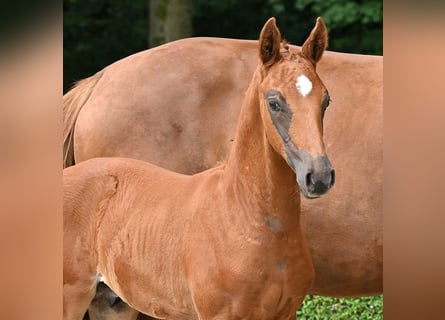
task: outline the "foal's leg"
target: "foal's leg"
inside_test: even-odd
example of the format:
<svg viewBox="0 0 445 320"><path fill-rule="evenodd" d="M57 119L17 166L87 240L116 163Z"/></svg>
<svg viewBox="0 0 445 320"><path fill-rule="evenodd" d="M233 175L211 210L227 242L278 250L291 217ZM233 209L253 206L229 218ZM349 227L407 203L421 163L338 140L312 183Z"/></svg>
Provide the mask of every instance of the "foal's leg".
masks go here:
<svg viewBox="0 0 445 320"><path fill-rule="evenodd" d="M98 276L95 264L94 250L91 247L89 233L81 230L82 225L78 228L74 228L64 230L64 247L63 276L63 320L82 320L85 313L96 292L96 288L98 281Z"/></svg>
<svg viewBox="0 0 445 320"><path fill-rule="evenodd" d="M63 213L64 232L63 239L63 306L64 320L81 320L95 295L98 281L97 266L98 257L96 247L98 231L97 230L99 218L103 215L111 198L115 194L117 182L115 177L102 175L90 176L83 171L77 172L79 167L73 167L64 172L64 190Z"/></svg>
<svg viewBox="0 0 445 320"><path fill-rule="evenodd" d="M63 320L82 320L84 315L87 310L90 303L95 295L96 279L88 281L83 280L79 279L79 280L73 283L64 283L63 294Z"/></svg>
<svg viewBox="0 0 445 320"><path fill-rule="evenodd" d="M66 230L64 236L64 254L63 287L63 320L82 320L84 315L87 310L90 303L95 296L98 279L97 271L95 266L93 254L89 244L88 236L85 236L86 233L73 227L73 230Z"/></svg>

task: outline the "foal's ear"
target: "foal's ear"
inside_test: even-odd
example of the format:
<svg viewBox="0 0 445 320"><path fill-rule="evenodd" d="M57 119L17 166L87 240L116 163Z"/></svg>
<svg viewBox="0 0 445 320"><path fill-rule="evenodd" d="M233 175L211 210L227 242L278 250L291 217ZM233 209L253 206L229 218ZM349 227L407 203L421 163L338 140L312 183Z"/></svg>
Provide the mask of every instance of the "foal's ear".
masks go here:
<svg viewBox="0 0 445 320"><path fill-rule="evenodd" d="M281 37L281 33L276 25L276 21L274 17L271 17L265 24L262 29L260 34L259 45L259 51L260 58L262 62L266 67L270 67L281 59L280 49Z"/></svg>
<svg viewBox="0 0 445 320"><path fill-rule="evenodd" d="M321 58L328 44L328 39L327 30L324 22L319 16L316 21L316 25L312 30L309 36L304 43L301 50L303 55L311 61L315 65Z"/></svg>

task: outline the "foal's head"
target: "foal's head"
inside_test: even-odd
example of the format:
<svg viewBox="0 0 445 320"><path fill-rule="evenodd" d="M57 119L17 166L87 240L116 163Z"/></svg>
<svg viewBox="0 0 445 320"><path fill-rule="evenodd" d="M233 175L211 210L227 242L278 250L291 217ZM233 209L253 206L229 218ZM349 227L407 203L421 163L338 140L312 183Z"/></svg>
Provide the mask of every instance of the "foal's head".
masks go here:
<svg viewBox="0 0 445 320"><path fill-rule="evenodd" d="M273 17L265 23L260 35L259 48L261 82L259 89L260 110L268 140L271 145L287 162L296 174L300 191L308 198L315 198L327 192L334 184L334 171L326 154L323 139L323 118L330 99L328 92L316 72L316 64L320 60L327 45L327 32L324 22L318 18L315 26L300 50L294 50L282 42L281 35Z"/></svg>

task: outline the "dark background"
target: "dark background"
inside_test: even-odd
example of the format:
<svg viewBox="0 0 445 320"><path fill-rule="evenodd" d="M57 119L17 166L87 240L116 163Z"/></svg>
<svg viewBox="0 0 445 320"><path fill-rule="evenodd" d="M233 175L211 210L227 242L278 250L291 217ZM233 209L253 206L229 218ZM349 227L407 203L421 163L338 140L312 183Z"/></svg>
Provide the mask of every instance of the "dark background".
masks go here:
<svg viewBox="0 0 445 320"><path fill-rule="evenodd" d="M269 17L275 16L283 36L291 43L301 45L311 30L317 16L322 16L326 23L329 33L329 50L344 52L382 55L383 12L381 0L364 1L360 0L226 0L93 0L86 1L77 0L64 0L64 31L63 35L64 75L64 91L70 88L73 82L91 75L113 62L136 52L155 46L149 43L151 19L164 18L170 14L167 9L150 16L151 1L163 4L178 2L189 6L190 10L181 13L181 17L191 20L191 29L179 37L197 36L207 36L246 39L257 39L262 26Z"/></svg>

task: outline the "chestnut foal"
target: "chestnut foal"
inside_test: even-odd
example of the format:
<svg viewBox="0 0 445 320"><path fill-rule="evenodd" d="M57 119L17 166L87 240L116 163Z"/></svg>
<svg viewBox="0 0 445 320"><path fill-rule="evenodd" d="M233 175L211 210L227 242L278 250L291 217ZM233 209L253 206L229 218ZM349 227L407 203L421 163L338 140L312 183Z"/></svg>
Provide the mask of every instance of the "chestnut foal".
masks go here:
<svg viewBox="0 0 445 320"><path fill-rule="evenodd" d="M181 175L138 160L119 158L101 158L89 160L64 170L64 319L81 319L95 294L97 283L102 280L133 308L157 318L180 319L295 319L295 313L314 279L314 269L300 226L300 191L306 198L316 198L327 192L334 185L334 172L324 150L322 119L330 96L314 69L327 45L327 30L319 17L309 37L298 52L283 43L274 18L270 18L262 29L259 42L259 63L244 99L234 144L226 163L193 176Z"/></svg>

